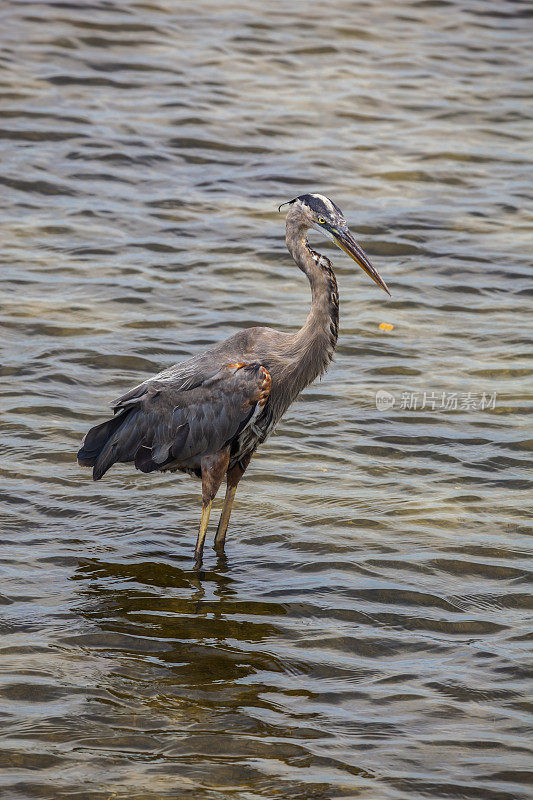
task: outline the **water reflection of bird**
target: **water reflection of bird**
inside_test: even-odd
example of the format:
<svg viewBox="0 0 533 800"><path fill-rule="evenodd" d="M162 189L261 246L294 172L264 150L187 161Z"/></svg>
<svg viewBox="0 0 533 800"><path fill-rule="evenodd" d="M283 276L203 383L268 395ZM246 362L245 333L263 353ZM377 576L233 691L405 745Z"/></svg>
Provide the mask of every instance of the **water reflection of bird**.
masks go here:
<svg viewBox="0 0 533 800"><path fill-rule="evenodd" d="M321 194L305 194L290 201L286 222L286 245L293 259L309 280L312 296L310 312L302 329L293 334L266 327L254 327L241 331L191 359L173 366L145 381L115 401L113 418L91 429L85 437L78 453L78 464L93 467L93 480L99 480L115 462L134 462L136 468L144 472L159 470L180 470L201 477L203 505L195 554L197 567L201 566L204 542L212 503L225 475L227 482L226 494L215 539L215 547L223 548L236 488L259 444L263 443L287 409L303 389L326 370L333 356L338 336L338 296L336 279L329 260L311 249L306 238L306 231L312 227L324 233L341 248L388 294L387 286L354 239L339 208Z"/></svg>

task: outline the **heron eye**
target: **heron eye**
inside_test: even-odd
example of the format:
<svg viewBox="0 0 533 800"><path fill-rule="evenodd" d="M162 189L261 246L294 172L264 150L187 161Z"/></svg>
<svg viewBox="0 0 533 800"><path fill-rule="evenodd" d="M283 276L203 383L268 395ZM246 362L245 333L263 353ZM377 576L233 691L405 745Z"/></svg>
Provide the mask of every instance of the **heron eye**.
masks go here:
<svg viewBox="0 0 533 800"><path fill-rule="evenodd" d="M325 224L326 220L322 217L319 216L318 219L319 224Z"/></svg>

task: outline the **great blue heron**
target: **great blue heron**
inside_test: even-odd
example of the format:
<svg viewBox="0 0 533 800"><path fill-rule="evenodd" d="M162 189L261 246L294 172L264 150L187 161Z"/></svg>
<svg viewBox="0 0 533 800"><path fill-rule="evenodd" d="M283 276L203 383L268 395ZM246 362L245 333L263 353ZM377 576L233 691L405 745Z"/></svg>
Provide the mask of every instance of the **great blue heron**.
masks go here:
<svg viewBox="0 0 533 800"><path fill-rule="evenodd" d="M93 480L99 480L115 462L134 462L136 468L144 472L178 470L197 476L202 479L202 512L195 552L196 568L200 568L212 502L225 476L227 481L226 494L215 538L215 549L223 548L236 488L259 444L264 442L287 409L305 387L325 372L333 356L338 336L338 295L336 279L329 260L310 248L306 238L306 231L312 227L324 233L342 249L383 289L390 294L386 285L350 232L342 212L331 200L320 194L304 194L283 204L289 206L286 221L286 245L293 259L309 280L312 296L311 308L305 323L297 333L288 333L265 327L254 327L241 331L189 360L175 365L138 385L113 403L114 417L92 428L86 435L78 454L78 464L93 467Z"/></svg>

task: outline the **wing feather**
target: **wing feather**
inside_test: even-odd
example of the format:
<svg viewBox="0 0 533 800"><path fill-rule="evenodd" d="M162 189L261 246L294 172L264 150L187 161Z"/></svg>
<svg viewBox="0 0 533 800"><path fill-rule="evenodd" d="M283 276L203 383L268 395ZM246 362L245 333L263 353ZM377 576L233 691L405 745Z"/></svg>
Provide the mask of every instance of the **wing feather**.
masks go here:
<svg viewBox="0 0 533 800"><path fill-rule="evenodd" d="M191 388L182 388L187 379L185 370L182 375L183 380L163 380L158 377L138 386L118 400L114 410L121 412L116 417L92 429L86 436L78 457L81 464L94 465L93 476L96 481L116 462L134 461L137 468L145 472L167 468L197 469L203 457L217 453L245 428L258 408L264 406L270 394L271 382L267 369L259 363L227 364L219 370L204 370L202 382ZM200 379L197 369L195 381Z"/></svg>

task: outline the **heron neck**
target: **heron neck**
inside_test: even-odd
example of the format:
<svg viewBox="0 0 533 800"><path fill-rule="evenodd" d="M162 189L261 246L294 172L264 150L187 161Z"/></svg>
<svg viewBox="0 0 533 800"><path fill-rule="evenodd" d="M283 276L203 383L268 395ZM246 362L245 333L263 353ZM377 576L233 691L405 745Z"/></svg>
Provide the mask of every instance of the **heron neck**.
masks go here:
<svg viewBox="0 0 533 800"><path fill-rule="evenodd" d="M328 259L312 250L306 240L307 227L297 220L293 222L288 214L287 221L286 244L296 264L306 275L310 284L312 296L310 311L304 325L295 336L294 343L300 369L305 375L306 383L324 373L333 357L338 336L339 307L337 283L331 264Z"/></svg>

